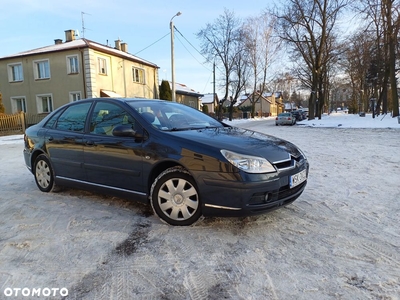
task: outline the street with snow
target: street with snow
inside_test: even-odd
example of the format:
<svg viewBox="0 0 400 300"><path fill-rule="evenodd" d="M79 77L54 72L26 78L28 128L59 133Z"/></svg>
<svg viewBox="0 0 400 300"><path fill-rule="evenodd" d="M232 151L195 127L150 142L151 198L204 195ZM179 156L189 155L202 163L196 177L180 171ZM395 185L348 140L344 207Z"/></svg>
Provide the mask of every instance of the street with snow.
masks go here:
<svg viewBox="0 0 400 300"><path fill-rule="evenodd" d="M365 117L343 114L332 114L319 120L303 121L294 126L275 126L274 118L231 121L233 125L273 135L290 141L301 148L310 161L310 173L305 191L293 204L268 214L245 218L206 218L192 227L175 227L164 224L153 214L150 207L125 199L73 189L65 189L58 193L41 193L36 186L33 175L25 167L22 154L23 140L21 135L0 137L0 187L0 299L28 299L25 294L41 289L41 295L35 299L45 299L44 292L52 291L49 299L259 299L400 299L400 125L397 119L389 116Z"/></svg>

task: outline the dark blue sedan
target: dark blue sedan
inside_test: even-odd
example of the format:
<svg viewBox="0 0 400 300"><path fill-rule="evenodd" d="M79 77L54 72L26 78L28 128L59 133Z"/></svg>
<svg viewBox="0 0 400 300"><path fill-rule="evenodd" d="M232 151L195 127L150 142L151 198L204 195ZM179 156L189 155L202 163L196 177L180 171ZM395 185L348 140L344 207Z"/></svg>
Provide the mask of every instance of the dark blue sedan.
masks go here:
<svg viewBox="0 0 400 300"><path fill-rule="evenodd" d="M154 211L162 220L173 225L191 225L202 216L244 216L267 212L291 203L301 195L307 183L309 165L304 153L291 143L271 136L226 125L193 108L170 101L121 98L95 98L70 103L57 109L36 125L29 127L25 133L24 159L27 167L33 174L38 188L44 192L54 191L58 186L71 186L115 194L151 204Z"/></svg>

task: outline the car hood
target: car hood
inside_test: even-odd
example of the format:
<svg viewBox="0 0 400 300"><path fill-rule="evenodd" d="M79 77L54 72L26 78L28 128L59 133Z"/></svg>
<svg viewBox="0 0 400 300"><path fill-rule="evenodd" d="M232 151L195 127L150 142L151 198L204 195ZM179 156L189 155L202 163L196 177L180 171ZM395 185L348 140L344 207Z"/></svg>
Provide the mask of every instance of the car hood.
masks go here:
<svg viewBox="0 0 400 300"><path fill-rule="evenodd" d="M249 130L233 127L226 127L224 128L218 128L180 131L170 132L171 135L185 139L189 143L185 143L185 147L190 148L190 145L196 150L196 146L205 145L209 148L212 147L218 151L222 149L233 151L238 153L256 156L260 156L265 158L271 162L277 162L289 159L290 155L298 158L301 154L296 146L289 142L272 136ZM184 146L183 142L181 145Z"/></svg>

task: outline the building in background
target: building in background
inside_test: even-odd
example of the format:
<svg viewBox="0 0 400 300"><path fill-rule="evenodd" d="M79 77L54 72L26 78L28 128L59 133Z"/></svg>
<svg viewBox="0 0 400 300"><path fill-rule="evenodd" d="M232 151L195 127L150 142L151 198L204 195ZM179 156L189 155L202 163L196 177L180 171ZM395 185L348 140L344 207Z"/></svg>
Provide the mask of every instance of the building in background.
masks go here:
<svg viewBox="0 0 400 300"><path fill-rule="evenodd" d="M261 96L258 92L255 96L256 101L255 106L255 113L260 116L276 116L280 113L284 111L284 106L282 97L282 93L277 92L275 93L265 93ZM245 98L242 97L239 106L243 108L244 107L251 107L252 103L251 100L253 96L252 94L246 94Z"/></svg>
<svg viewBox="0 0 400 300"><path fill-rule="evenodd" d="M202 106L206 106L208 107L208 111L209 113L213 113L215 112L218 105L219 99L218 101L218 96L217 94L209 93L207 94L206 94L200 99L201 103Z"/></svg>
<svg viewBox="0 0 400 300"><path fill-rule="evenodd" d="M158 80L158 66L152 63L128 53L128 45L117 40L114 48L91 41L84 38L76 39L74 30L66 30L64 43L61 39L56 39L53 45L31 50L0 58L0 90L5 108L7 114L23 111L28 113L39 114L46 114L66 103L84 98L103 97L112 97L116 96L127 97L158 98L159 91Z"/></svg>
<svg viewBox="0 0 400 300"><path fill-rule="evenodd" d="M176 83L175 84L176 102L181 103L199 110L201 109L201 103L200 98L204 96L204 95L199 93L183 84L174 82ZM169 81L172 90L172 82Z"/></svg>

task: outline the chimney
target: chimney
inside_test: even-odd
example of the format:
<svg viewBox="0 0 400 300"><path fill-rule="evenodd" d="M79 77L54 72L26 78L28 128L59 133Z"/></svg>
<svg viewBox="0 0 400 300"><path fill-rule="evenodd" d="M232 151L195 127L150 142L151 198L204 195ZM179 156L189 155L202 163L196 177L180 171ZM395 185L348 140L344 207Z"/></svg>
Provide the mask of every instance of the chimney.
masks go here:
<svg viewBox="0 0 400 300"><path fill-rule="evenodd" d="M122 43L121 46L121 50L125 52L128 52L128 47L127 43Z"/></svg>
<svg viewBox="0 0 400 300"><path fill-rule="evenodd" d="M66 42L69 42L75 40L75 31L73 30L66 30L65 33Z"/></svg>
<svg viewBox="0 0 400 300"><path fill-rule="evenodd" d="M118 38L118 40L115 40L115 49L120 50L121 50L121 42Z"/></svg>
<svg viewBox="0 0 400 300"><path fill-rule="evenodd" d="M62 44L62 39L55 39L54 41L56 45Z"/></svg>

